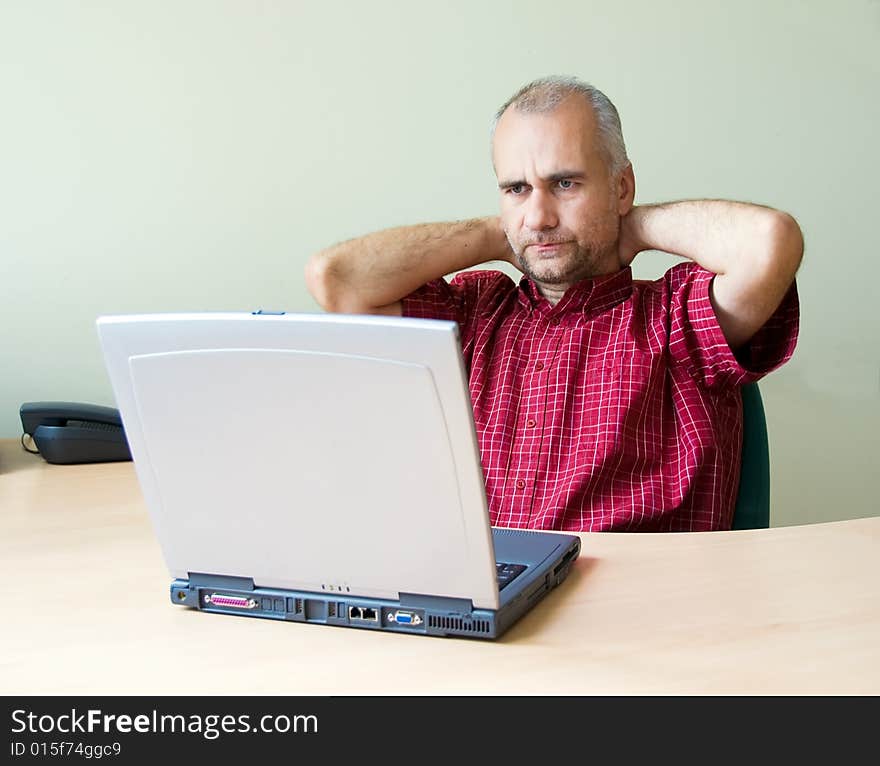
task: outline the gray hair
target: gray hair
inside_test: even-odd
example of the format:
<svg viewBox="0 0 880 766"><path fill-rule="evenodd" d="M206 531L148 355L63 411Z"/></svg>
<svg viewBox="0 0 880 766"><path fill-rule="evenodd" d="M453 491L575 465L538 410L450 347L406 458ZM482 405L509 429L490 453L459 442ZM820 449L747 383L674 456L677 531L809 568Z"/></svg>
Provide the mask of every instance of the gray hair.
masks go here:
<svg viewBox="0 0 880 766"><path fill-rule="evenodd" d="M493 140L498 121L507 109L512 106L523 113L541 113L550 112L557 108L564 99L573 94L579 94L592 106L597 122L603 152L612 176L616 176L626 168L629 164L619 116L617 109L604 93L593 86L574 77L562 76L548 76L531 82L521 88L499 108L492 121L490 136Z"/></svg>

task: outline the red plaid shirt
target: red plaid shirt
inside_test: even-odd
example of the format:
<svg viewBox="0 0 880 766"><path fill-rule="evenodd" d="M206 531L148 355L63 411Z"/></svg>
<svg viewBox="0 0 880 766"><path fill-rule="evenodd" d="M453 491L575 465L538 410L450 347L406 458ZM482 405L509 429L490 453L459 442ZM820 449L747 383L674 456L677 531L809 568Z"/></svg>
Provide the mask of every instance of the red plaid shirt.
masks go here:
<svg viewBox="0 0 880 766"><path fill-rule="evenodd" d="M525 276L518 285L498 270L458 273L450 283L435 279L403 300L404 316L453 320L459 322L492 525L587 531L680 531L730 529L739 479L742 425L741 385L757 380L792 356L797 339L799 308L795 284L767 323L735 357L727 344L708 297L711 273L691 262L675 265L658 281L633 281L630 269L572 286L556 306L551 306Z"/></svg>

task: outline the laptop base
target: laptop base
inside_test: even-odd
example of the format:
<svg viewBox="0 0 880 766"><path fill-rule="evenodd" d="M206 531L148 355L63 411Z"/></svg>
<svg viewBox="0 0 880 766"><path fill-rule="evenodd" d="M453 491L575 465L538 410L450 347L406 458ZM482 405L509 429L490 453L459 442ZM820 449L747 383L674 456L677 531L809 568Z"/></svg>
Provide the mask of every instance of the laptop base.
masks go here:
<svg viewBox="0 0 880 766"><path fill-rule="evenodd" d="M176 579L170 584L171 603L212 613L423 635L493 639L498 637L524 613L567 577L579 549L577 542L554 568L499 610L475 609L470 600L402 593L399 600L363 598L340 592L324 593L257 587L252 579L191 573L188 579Z"/></svg>

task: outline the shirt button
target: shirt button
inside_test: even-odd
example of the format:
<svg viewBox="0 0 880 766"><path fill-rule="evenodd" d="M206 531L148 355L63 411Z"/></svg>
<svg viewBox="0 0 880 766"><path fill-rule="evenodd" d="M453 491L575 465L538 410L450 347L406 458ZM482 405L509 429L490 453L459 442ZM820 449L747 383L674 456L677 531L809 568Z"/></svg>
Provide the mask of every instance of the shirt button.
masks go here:
<svg viewBox="0 0 880 766"><path fill-rule="evenodd" d="M544 369L544 363L540 361L536 363L535 368L538 372Z"/></svg>
<svg viewBox="0 0 880 766"><path fill-rule="evenodd" d="M534 419L530 418L526 421L526 426L530 428L535 426L536 425L536 421Z"/></svg>
<svg viewBox="0 0 880 766"><path fill-rule="evenodd" d="M550 325L554 326L558 326L560 320L556 317L554 317L549 320Z"/></svg>
<svg viewBox="0 0 880 766"><path fill-rule="evenodd" d="M523 480L517 480L516 485L517 489L523 489L525 486L525 481Z"/></svg>

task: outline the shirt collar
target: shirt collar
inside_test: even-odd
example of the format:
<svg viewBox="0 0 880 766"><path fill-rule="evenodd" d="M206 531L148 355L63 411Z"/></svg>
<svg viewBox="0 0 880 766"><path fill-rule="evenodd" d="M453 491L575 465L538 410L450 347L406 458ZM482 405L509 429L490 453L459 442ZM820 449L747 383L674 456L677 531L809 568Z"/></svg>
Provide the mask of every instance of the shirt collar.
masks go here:
<svg viewBox="0 0 880 766"><path fill-rule="evenodd" d="M558 303L554 307L543 297L534 282L524 275L520 281L518 295L519 302L529 310L535 310L548 317L559 318L576 313L582 312L585 318L590 318L603 312L627 299L632 294L632 269L628 266L612 274L582 280L569 287Z"/></svg>

